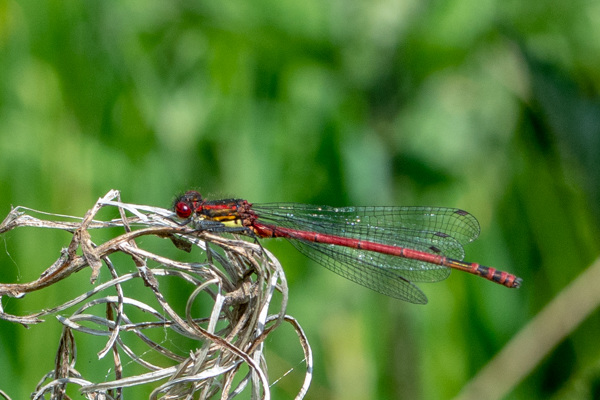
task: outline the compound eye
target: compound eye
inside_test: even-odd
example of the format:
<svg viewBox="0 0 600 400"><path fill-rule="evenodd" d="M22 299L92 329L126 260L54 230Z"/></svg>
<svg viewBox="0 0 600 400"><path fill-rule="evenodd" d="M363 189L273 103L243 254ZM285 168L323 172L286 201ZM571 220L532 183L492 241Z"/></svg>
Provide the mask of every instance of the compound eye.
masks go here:
<svg viewBox="0 0 600 400"><path fill-rule="evenodd" d="M186 202L182 201L179 202L175 204L175 213L176 213L178 217L185 219L190 217L192 213L192 209Z"/></svg>

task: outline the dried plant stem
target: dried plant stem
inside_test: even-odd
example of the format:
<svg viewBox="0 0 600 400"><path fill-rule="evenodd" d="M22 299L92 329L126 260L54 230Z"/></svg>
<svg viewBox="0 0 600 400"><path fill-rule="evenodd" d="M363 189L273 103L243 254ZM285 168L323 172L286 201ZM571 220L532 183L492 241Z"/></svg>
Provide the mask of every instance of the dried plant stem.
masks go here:
<svg viewBox="0 0 600 400"><path fill-rule="evenodd" d="M63 328L53 369L37 385L31 398L44 398L49 392L52 399L64 399L72 386L87 398L123 399L122 388L157 383L150 397L168 399L214 398L229 399L249 389L253 398L270 399L264 352L265 339L283 322L288 322L296 331L305 356L307 373L296 398L303 398L310 384L312 373L312 353L306 337L297 321L285 313L288 298L285 277L278 261L257 243L225 237L179 225L172 220L173 212L162 208L122 203L117 190L112 190L92 207L83 218L53 215L65 220L47 220L32 215L52 215L22 207L14 208L0 225L0 234L23 226L65 230L73 234L70 244L61 250L60 257L35 280L27 283L0 283L0 318L26 326L44 322L42 317L66 312L80 306L68 316L56 315ZM3 312L1 296L20 298L29 293L39 292L70 277L73 273L91 267L90 289L82 293L72 293L70 301L27 315L13 315ZM106 345L97 353L100 359L112 353L115 375L112 381L84 378L76 369L77 354L75 333L107 337ZM154 236L171 239L178 247L187 250L197 247L206 254L207 262L183 262L141 247L135 240L145 236ZM188 298L183 316L178 313L159 283L166 277L177 279L194 288ZM158 328L194 341L197 345L184 354L167 346L174 341L157 342L144 332ZM126 293L122 283L141 279L155 301L154 305ZM121 226L124 233L98 244L92 241L92 231ZM94 219L102 207L117 207L121 218L105 221ZM212 298L212 311L206 315L196 315L201 292ZM123 335L131 331L138 340L146 345L147 351L140 355L135 352ZM115 253L127 254L133 262L131 266L115 265L110 257ZM147 368L148 372L128 377L126 367L130 361ZM166 360L161 366L146 360L149 351L160 355ZM109 270L111 280L95 284L103 267ZM129 316L134 309L141 310L148 320L136 321ZM89 313L104 304L104 315ZM275 291L281 293L279 303L273 303ZM115 294L105 294L111 288Z"/></svg>

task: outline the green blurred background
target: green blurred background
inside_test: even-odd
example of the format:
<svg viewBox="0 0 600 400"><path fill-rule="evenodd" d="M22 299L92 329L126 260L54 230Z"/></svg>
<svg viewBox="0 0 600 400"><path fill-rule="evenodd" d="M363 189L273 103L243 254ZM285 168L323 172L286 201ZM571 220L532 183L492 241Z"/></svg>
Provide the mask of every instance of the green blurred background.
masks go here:
<svg viewBox="0 0 600 400"><path fill-rule="evenodd" d="M315 352L315 377L308 399L446 399L454 397L540 310L590 265L599 253L600 187L600 2L543 0L531 3L511 0L373 1L226 1L222 2L100 1L0 1L0 212L6 216L12 204L80 216L111 188L119 189L127 202L169 206L176 194L194 187L210 198L241 197L254 202L285 201L337 205L433 205L465 208L478 217L482 227L481 239L466 248L467 259L511 271L525 279L521 290L510 290L466 274L454 273L445 282L420 285L431 301L423 307L390 299L349 282L310 262L285 243L266 244L279 255L291 286L289 312L303 325ZM600 313L594 312L509 393L509 399L600 398ZM45 324L28 329L0 320L0 388L15 398L26 398L44 373L52 369L61 326L50 316ZM68 234L53 236L25 229L2 236L0 282L25 282L38 276L68 243ZM294 339L266 342L276 365L269 378L273 381L290 368L297 369L272 387L274 398L290 398L300 384L303 361ZM18 299L1 299L6 312L22 314L58 304L61 295L50 289L25 306ZM101 341L79 358L78 365L95 364ZM89 270L76 278L89 285ZM100 374L112 379L106 368Z"/></svg>

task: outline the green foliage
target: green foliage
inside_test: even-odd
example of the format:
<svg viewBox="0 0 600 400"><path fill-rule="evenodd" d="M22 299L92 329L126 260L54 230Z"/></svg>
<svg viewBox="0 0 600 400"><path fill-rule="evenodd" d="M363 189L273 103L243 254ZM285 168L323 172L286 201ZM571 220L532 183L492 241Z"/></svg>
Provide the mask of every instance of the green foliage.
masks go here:
<svg viewBox="0 0 600 400"><path fill-rule="evenodd" d="M193 187L209 198L242 197L254 202L287 201L341 205L435 205L465 208L480 218L483 238L466 249L467 259L500 267L524 277L524 286L516 292L455 272L446 282L423 286L431 302L424 307L401 303L351 284L276 244L291 285L290 312L303 326L315 349L316 373L309 399L452 398L547 303L590 265L599 252L600 188L600 66L598 5L593 2L442 1L432 2L301 1L147 2L45 2L0 0L0 212L7 214L11 204L79 216L111 188L122 190L123 201L167 206L178 193ZM511 399L592 397L598 396L600 315L596 311L510 393ZM26 330L0 320L0 384L14 398L25 398L43 373L53 368L54 341L58 341L58 322L48 321L46 359L37 353L45 349L24 347L41 328ZM11 282L38 275L68 242L31 235L24 244L17 233L2 237L0 282ZM56 294L50 294L22 310L18 300L1 299L6 312L27 312L42 304L53 305ZM283 378L273 390L276 398L287 398L299 384L293 376ZM287 354L286 343L273 342L272 353ZM30 252L33 239L42 252ZM87 276L80 276L77 285L87 284Z"/></svg>

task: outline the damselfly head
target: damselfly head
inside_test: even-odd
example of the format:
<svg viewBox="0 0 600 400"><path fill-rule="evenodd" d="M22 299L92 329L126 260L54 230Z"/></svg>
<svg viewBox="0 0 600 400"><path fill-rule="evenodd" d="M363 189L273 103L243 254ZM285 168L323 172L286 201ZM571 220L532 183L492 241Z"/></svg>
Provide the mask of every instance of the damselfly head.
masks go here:
<svg viewBox="0 0 600 400"><path fill-rule="evenodd" d="M201 193L194 191L189 191L175 200L173 208L175 212L179 218L187 219L191 216L193 212L200 208L201 208L202 198Z"/></svg>
<svg viewBox="0 0 600 400"><path fill-rule="evenodd" d="M177 201L174 207L174 210L178 217L181 218L185 219L190 217L192 213L192 209L186 202L182 201Z"/></svg>

